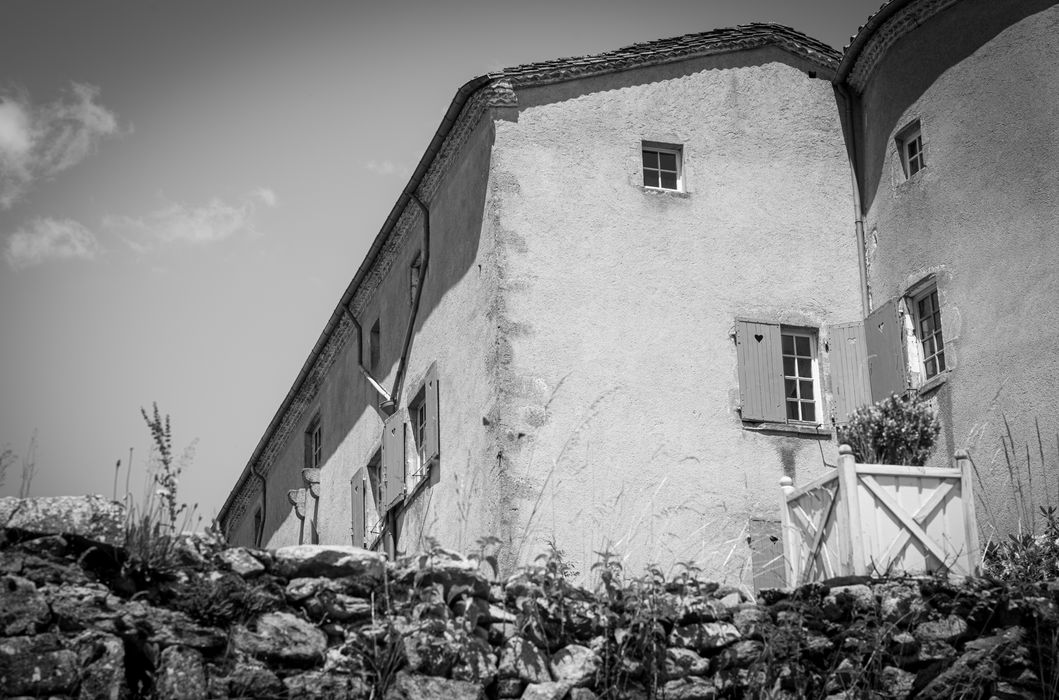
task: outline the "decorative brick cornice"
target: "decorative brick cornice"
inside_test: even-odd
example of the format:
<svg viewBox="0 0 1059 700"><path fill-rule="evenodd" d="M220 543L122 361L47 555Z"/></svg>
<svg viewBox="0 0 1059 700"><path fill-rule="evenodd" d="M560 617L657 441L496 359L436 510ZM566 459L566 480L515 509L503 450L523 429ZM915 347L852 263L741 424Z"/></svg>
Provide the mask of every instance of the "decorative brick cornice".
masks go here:
<svg viewBox="0 0 1059 700"><path fill-rule="evenodd" d="M859 93L863 91L878 65L890 47L907 34L940 12L955 4L960 0L914 0L900 5L895 2L888 3L872 16L851 42L843 59L843 65L849 64L846 82ZM886 8L894 8L891 13L884 15Z"/></svg>

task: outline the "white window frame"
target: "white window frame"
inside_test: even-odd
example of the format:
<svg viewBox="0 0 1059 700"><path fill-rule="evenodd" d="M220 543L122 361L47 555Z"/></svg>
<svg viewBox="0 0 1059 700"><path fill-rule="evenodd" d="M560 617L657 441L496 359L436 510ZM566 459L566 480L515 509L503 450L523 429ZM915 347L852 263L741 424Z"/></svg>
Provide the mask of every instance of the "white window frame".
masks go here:
<svg viewBox="0 0 1059 700"><path fill-rule="evenodd" d="M940 296L936 283L931 283L908 297L913 325L913 332L919 355L919 365L925 383L945 373L948 367L945 355L946 346L943 329L943 317L940 306ZM934 346L934 353L928 354L927 347L927 339L923 335L923 323L927 319L921 314L920 303L925 300L931 300L932 307L931 316L936 318L936 326L930 337ZM931 359L935 359L935 371L931 374L927 364Z"/></svg>
<svg viewBox="0 0 1059 700"><path fill-rule="evenodd" d="M641 147L641 172L644 189L669 192L684 192L684 180L683 149L681 145L659 143L644 141ZM660 161L657 168L649 168L645 160L645 155L650 152L657 155L670 154L675 156L676 167L675 171L676 181L676 186L672 188L662 186L662 173L675 173L669 168L662 169ZM656 173L659 184L655 186L646 183L646 176L649 171Z"/></svg>
<svg viewBox="0 0 1059 700"><path fill-rule="evenodd" d="M925 157L923 134L920 121L916 120L902 130L896 140L905 179L910 179L923 170L927 165Z"/></svg>
<svg viewBox="0 0 1059 700"><path fill-rule="evenodd" d="M786 423L797 425L823 425L823 409L819 365L818 340L818 330L811 328L780 325L781 349L781 364L788 357L795 358L795 375L788 375L785 365L783 369L784 389L784 413L787 414L788 399L786 385L788 380L799 382L805 381L798 372L796 340L795 341L795 355L789 355L783 351L782 344L783 336L802 337L808 339L809 343L811 382L813 396L811 402L813 406L814 417L811 421L801 417L797 418L786 417ZM800 398L800 383L796 385L798 393L799 416L802 415L801 404L810 402Z"/></svg>
<svg viewBox="0 0 1059 700"><path fill-rule="evenodd" d="M421 482L428 478L430 464L424 459L427 415L427 405L424 385L417 394L409 406L409 416L410 430L414 448L411 452L413 464L409 471L411 482L409 486L409 492Z"/></svg>
<svg viewBox="0 0 1059 700"><path fill-rule="evenodd" d="M318 412L310 422L305 432L306 468L320 468L322 465L322 423L321 416Z"/></svg>

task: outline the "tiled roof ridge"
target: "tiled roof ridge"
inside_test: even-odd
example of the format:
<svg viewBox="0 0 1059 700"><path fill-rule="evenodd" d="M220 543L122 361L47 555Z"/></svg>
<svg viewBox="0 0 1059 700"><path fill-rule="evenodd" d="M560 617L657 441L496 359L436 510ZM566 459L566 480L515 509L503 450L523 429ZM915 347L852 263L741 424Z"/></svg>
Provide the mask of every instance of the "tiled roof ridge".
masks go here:
<svg viewBox="0 0 1059 700"><path fill-rule="evenodd" d="M495 80L507 80L515 87L549 83L643 66L653 65L702 56L770 45L776 45L818 63L823 67L834 70L841 59L841 53L829 45L782 24L759 22L643 42L596 54L553 59L505 68L489 75Z"/></svg>

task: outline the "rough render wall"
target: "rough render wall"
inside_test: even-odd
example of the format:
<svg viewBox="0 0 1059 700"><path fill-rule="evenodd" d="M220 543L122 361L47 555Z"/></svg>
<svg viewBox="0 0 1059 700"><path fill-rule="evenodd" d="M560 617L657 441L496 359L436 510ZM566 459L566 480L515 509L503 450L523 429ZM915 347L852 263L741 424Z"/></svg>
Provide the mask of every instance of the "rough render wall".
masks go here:
<svg viewBox="0 0 1059 700"><path fill-rule="evenodd" d="M405 408L431 363L436 362L440 386L441 456L438 482L420 493L401 514L401 549L409 551L421 546L428 535L447 545L468 549L480 535L491 531L485 502L496 502L489 466L490 454L495 462L494 438L481 419L488 409L492 382L486 368L495 345L495 329L489 322L491 291L490 241L481 236L492 129L490 119L480 121L431 200L431 253L400 408ZM311 522L315 520L321 543L350 544L351 476L380 449L383 417L377 407L378 395L358 371L356 333L345 342L312 401L270 470L265 545L272 547L311 541ZM423 227L417 214L416 223L405 235L387 275L357 315L366 337L376 319L380 319L381 353L377 378L389 391L393 386L410 311L410 265L423 246ZM287 500L287 490L306 487L300 472L304 464L304 434L318 409L322 419L324 458L318 503L308 496L305 522L300 521ZM241 522L234 543L251 540L253 505ZM370 361L365 339L364 362Z"/></svg>
<svg viewBox="0 0 1059 700"><path fill-rule="evenodd" d="M858 275L849 171L832 86L759 51L717 59L671 67L669 73L563 87L563 98L550 103L548 89L521 94L518 120L497 122L493 166L494 223L502 277L499 319L503 332L497 414L502 417L500 470L508 485L505 537L524 561L552 541L584 575L603 548L611 546L634 574L646 563L694 560L729 580L751 580L746 538L748 517L778 518L779 479L787 472L800 484L822 472L822 456L835 463L834 442L745 431L739 419L734 323L737 315L820 327L860 318ZM686 196L648 191L642 187L641 140L683 144ZM749 67L730 67L741 58Z"/></svg>
<svg viewBox="0 0 1059 700"><path fill-rule="evenodd" d="M1059 493L1054 459L1059 428L1059 279L1059 242L1057 238L1059 167L1059 8L1053 7L1017 22L957 64L940 66L942 74L926 91L909 93L903 78L910 65L925 66L945 58L930 51L946 41L939 22L930 23L908 37L881 63L864 98L867 147L885 150L877 192L867 204L866 224L870 290L874 305L900 294L932 271L938 276L947 364L953 371L935 397L943 421L943 445L935 459L944 461L958 448L969 448L986 482L985 508L979 500L979 521L986 533L1014 527L1012 488L1000 441L1006 414L1025 465L1024 444L1030 443L1034 464L1040 465L1034 421L1038 418L1051 468L1033 473L1037 503L1056 503ZM921 122L928 167L906 182L894 141L897 131L917 117ZM896 123L875 124L873 107L885 103L905 107Z"/></svg>

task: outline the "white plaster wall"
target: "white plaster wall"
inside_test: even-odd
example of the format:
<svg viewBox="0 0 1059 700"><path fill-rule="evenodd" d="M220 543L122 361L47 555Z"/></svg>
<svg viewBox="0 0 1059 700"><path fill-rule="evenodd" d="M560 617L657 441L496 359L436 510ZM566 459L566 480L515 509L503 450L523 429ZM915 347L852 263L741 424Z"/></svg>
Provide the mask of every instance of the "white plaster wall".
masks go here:
<svg viewBox="0 0 1059 700"><path fill-rule="evenodd" d="M744 316L820 327L823 341L828 323L858 320L860 311L850 175L831 84L779 61L779 52L747 52L615 78L520 93L518 121L497 121L492 168L498 237L505 350L499 382L501 468L510 484L509 547L525 561L552 541L585 576L604 547L618 552L627 569L637 575L645 564L692 560L727 580L751 581L746 535L748 517L778 518L779 479L786 471L802 484L836 459L833 443L804 437L763 435L744 430L739 419L734 318ZM641 140L683 143L687 195L647 191L641 185Z"/></svg>

